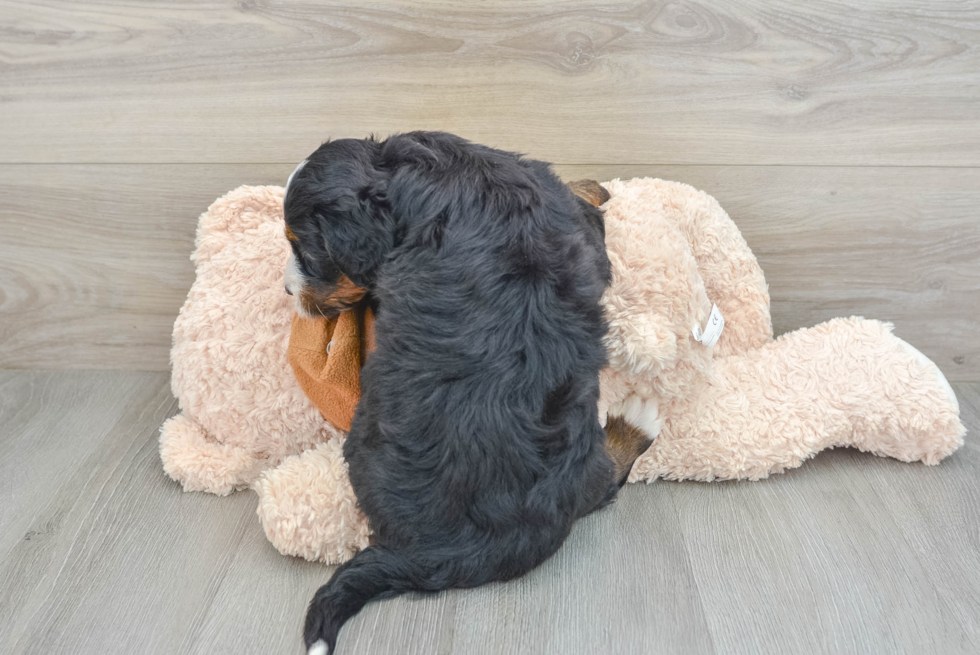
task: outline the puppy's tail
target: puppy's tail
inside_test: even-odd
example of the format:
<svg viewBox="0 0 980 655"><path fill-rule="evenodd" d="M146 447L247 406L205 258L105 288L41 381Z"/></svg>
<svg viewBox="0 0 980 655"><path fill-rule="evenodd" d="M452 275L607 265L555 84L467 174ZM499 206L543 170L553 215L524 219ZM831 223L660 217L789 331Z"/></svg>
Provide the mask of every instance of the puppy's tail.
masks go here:
<svg viewBox="0 0 980 655"><path fill-rule="evenodd" d="M339 631L343 624L373 599L393 596L411 590L436 590L440 588L435 580L427 580L420 568L407 560L400 554L379 546L371 546L355 555L352 559L337 569L329 581L317 591L309 606L305 620L304 637L309 655L331 655L334 651Z"/></svg>

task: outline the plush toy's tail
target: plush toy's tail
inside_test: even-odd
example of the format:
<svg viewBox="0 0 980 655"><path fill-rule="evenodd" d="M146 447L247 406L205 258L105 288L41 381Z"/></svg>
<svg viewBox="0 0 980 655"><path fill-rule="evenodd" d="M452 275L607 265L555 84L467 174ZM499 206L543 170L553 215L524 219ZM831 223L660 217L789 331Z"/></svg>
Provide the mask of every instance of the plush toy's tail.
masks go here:
<svg viewBox="0 0 980 655"><path fill-rule="evenodd" d="M388 597L409 591L438 591L448 586L448 582L441 582L407 559L401 554L380 546L369 546L336 570L329 582L318 590L310 604L305 620L304 639L310 655L330 655L334 652L339 629L372 599Z"/></svg>

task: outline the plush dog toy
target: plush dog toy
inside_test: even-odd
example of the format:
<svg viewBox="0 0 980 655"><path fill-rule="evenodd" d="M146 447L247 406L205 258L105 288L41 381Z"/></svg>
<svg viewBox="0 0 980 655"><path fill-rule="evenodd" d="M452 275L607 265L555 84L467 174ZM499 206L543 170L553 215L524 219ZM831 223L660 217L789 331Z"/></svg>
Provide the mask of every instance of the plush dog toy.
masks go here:
<svg viewBox="0 0 980 655"><path fill-rule="evenodd" d="M304 393L286 359L293 305L283 286L283 270L289 255L282 215L282 189L277 187L241 187L216 200L199 219L195 252L190 256L197 269L197 277L175 322L171 355L173 391L182 411L162 426L160 446L164 470L188 491L205 491L223 495L249 486L263 470L276 466L287 456L300 453L343 434L325 421Z"/></svg>
<svg viewBox="0 0 980 655"><path fill-rule="evenodd" d="M621 414L657 439L635 466L630 480L676 479L757 479L794 467L825 448L848 445L880 455L934 464L961 445L965 431L959 420L956 396L936 365L891 332L891 325L859 318L837 319L772 340L768 293L760 267L732 221L713 198L684 184L639 178L625 183L616 179L605 186L612 196L605 206L607 251L613 264L613 282L603 299L611 326L606 342L610 363L602 376L602 402L612 414ZM724 326L712 347L711 323L722 316Z"/></svg>
<svg viewBox="0 0 980 655"><path fill-rule="evenodd" d="M606 342L610 363L602 375L601 415L623 416L656 439L635 465L630 480L681 479L759 479L795 466L827 447L847 446L908 461L937 462L963 443L956 398L939 369L882 323L857 318L837 319L772 340L768 293L760 267L736 227L713 198L686 185L645 178L604 184L612 198L604 204L607 248L613 267L613 282L603 300L611 327ZM368 543L369 529L357 509L341 452L342 432L329 424L330 403L319 397L320 412L305 393L351 391L354 379L304 380L295 356L287 351L288 334L319 329L306 353L320 353L316 341L332 343L331 353L311 368L322 370L334 356L366 352L361 331L290 324L291 306L282 286L281 272L289 250L283 231L280 187L243 187L216 201L200 220L195 258L199 274L174 329L173 389L183 412L162 426L161 454L166 472L188 489L223 493L250 485L259 493L259 515L268 537L281 552L332 563L343 562Z"/></svg>

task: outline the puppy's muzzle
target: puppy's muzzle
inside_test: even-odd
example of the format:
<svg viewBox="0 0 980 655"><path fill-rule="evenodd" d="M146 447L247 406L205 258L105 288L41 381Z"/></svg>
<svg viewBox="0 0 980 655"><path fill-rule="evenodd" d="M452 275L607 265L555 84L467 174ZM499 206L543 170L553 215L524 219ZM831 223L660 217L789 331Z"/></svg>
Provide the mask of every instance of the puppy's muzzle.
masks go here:
<svg viewBox="0 0 980 655"><path fill-rule="evenodd" d="M303 285L303 278L298 267L295 254L291 254L284 271L284 284L287 295L292 296L300 291Z"/></svg>

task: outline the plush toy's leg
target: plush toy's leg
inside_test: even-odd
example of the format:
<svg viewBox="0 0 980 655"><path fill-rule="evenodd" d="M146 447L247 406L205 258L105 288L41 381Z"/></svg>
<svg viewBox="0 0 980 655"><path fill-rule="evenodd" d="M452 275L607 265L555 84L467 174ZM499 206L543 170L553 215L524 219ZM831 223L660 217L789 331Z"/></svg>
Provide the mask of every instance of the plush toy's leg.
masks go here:
<svg viewBox="0 0 980 655"><path fill-rule="evenodd" d="M185 491L204 491L225 496L236 490L247 488L251 482L268 463L245 450L217 442L210 438L200 424L182 414L178 414L166 421L161 428L159 447L164 469L168 476L180 483Z"/></svg>
<svg viewBox="0 0 980 655"><path fill-rule="evenodd" d="M815 327L786 334L774 342L746 355L715 360L714 375L702 386L664 410L664 426L656 442L634 467L632 479L757 479L798 465L824 448L849 445L879 455L934 465L961 445L965 431L959 419L955 395L936 365L891 333L889 324L854 318L833 320Z"/></svg>
<svg viewBox="0 0 980 655"><path fill-rule="evenodd" d="M345 562L369 544L370 531L366 519L358 509L355 495L349 481L347 465L342 456L342 439L333 439L299 455L287 458L276 468L265 471L253 485L259 496L257 513L268 538L281 553L334 564Z"/></svg>

